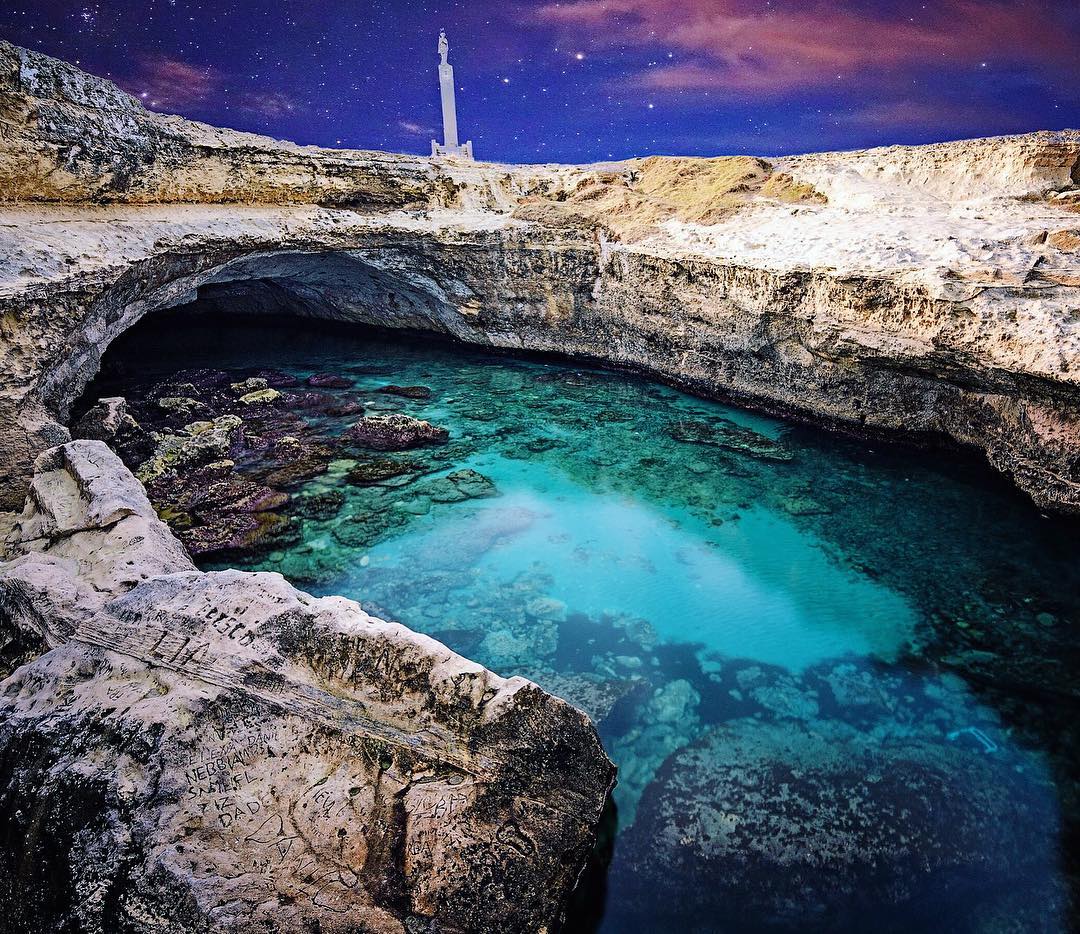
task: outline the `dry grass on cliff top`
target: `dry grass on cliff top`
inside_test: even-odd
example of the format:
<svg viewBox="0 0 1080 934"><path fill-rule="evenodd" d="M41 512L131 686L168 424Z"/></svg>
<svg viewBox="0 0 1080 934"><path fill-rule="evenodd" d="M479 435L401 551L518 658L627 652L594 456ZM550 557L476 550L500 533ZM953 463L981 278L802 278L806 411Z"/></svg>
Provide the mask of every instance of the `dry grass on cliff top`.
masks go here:
<svg viewBox="0 0 1080 934"><path fill-rule="evenodd" d="M671 220L707 226L721 222L758 196L788 202L825 202L825 198L810 186L795 182L790 176L773 172L770 164L758 158L738 156L710 158L652 157L627 163L623 172L593 172L578 180L573 187L523 201L514 212L515 217L555 227L602 226L623 241L636 241L656 232L661 223Z"/></svg>

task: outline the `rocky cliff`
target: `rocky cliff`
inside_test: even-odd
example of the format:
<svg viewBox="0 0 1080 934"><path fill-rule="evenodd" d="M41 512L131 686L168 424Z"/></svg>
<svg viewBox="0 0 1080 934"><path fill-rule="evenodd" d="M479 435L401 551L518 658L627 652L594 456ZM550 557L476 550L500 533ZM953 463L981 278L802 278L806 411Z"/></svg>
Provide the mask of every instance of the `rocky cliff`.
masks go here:
<svg viewBox="0 0 1080 934"><path fill-rule="evenodd" d="M1045 509L1080 511L1077 308L1080 303L1080 133L1074 131L782 159L651 159L593 166L505 166L301 147L148 112L112 85L35 53L0 44L0 189L8 202L0 229L0 344L6 364L0 392L3 503L20 503L35 453L63 440L66 414L112 339L148 312L195 300L240 311L273 310L437 331L468 342L572 354L644 370L695 389L849 430L955 442L980 449Z"/></svg>
<svg viewBox="0 0 1080 934"><path fill-rule="evenodd" d="M42 651L0 683L0 929L25 932L207 931L543 931L553 929L587 856L613 772L587 716L520 678L503 679L402 626L373 619L348 599L311 599L274 574L200 573L155 514L140 485L103 443L81 440L43 454L12 544L21 556L0 569L0 627L17 662Z"/></svg>

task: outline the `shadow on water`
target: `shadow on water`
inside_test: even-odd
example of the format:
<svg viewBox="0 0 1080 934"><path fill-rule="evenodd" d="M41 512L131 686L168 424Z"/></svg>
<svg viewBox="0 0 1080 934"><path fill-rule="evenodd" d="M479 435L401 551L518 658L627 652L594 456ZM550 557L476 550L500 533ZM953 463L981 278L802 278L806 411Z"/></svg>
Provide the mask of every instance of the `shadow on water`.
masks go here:
<svg viewBox="0 0 1080 934"><path fill-rule="evenodd" d="M315 373L335 373L337 388L319 390L334 406L290 412L290 429L333 451L309 477L281 483L280 536L200 563L279 571L314 594L345 593L500 672L527 676L590 713L621 774L594 853L570 908L568 931L866 930L899 931L1066 931L1072 922L1080 822L1080 523L1044 517L984 464L962 454L856 441L697 399L640 378L543 358L521 358L418 338L301 322L160 315L118 339L77 412L102 395L125 394L139 419L161 420L153 388L164 380L188 386L181 370L209 366L215 394L269 366L301 384ZM400 411L449 428L451 442L441 447L368 458L373 483L349 481L358 455L334 447L360 406L367 412ZM238 453L235 471L273 487L264 445L259 456ZM382 393L387 383L429 390L415 399ZM195 511L181 517L188 524L211 520Z"/></svg>
<svg viewBox="0 0 1080 934"><path fill-rule="evenodd" d="M609 797L603 810L597 830L597 840L568 906L562 934L595 934L600 930L606 910L608 895L608 875L618 831L618 811L613 798Z"/></svg>

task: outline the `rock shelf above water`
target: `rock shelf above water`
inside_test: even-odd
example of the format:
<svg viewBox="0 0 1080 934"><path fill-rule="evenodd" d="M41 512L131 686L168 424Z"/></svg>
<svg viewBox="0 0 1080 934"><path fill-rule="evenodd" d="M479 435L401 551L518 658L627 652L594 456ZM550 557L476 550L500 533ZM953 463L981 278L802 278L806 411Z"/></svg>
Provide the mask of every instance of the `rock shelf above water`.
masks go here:
<svg viewBox="0 0 1080 934"><path fill-rule="evenodd" d="M85 933L124 930L217 931L293 930L406 932L433 924L445 931L543 931L556 924L588 855L614 771L587 716L521 678L503 679L405 627L371 618L349 599L308 597L274 574L196 571L121 461L103 443L80 440L43 454L13 545L22 555L0 570L0 605L13 637L43 653L8 677L0 701L0 822L20 845L0 851L0 905L20 930L56 930L76 924Z"/></svg>

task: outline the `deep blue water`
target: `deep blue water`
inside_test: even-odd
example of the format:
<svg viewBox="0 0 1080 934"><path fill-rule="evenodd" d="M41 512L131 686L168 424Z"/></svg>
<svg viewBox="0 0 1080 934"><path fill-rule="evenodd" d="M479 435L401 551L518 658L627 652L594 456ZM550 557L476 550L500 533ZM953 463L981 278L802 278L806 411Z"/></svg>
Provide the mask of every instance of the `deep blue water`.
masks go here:
<svg viewBox="0 0 1080 934"><path fill-rule="evenodd" d="M575 930L632 931L882 930L1069 931L1076 820L1080 543L1077 523L1047 518L974 459L846 439L713 403L624 373L381 336L256 324L224 329L216 345L155 329L127 339L110 356L126 364L126 376L101 383L100 392L127 391L186 366L214 366L243 374L270 365L305 379L315 373L341 374L368 412L399 410L449 429L448 446L376 457L410 462L411 473L368 487L346 482L358 457L341 455L324 474L299 486L284 511L303 527L301 543L231 564L280 572L311 593L353 596L369 611L425 632L504 675L523 674L590 712L620 773L603 847L572 910ZM407 399L375 391L388 383L429 387L431 399ZM311 415L315 430L334 439L354 420ZM343 496L333 511L308 509L312 496L336 491Z"/></svg>

